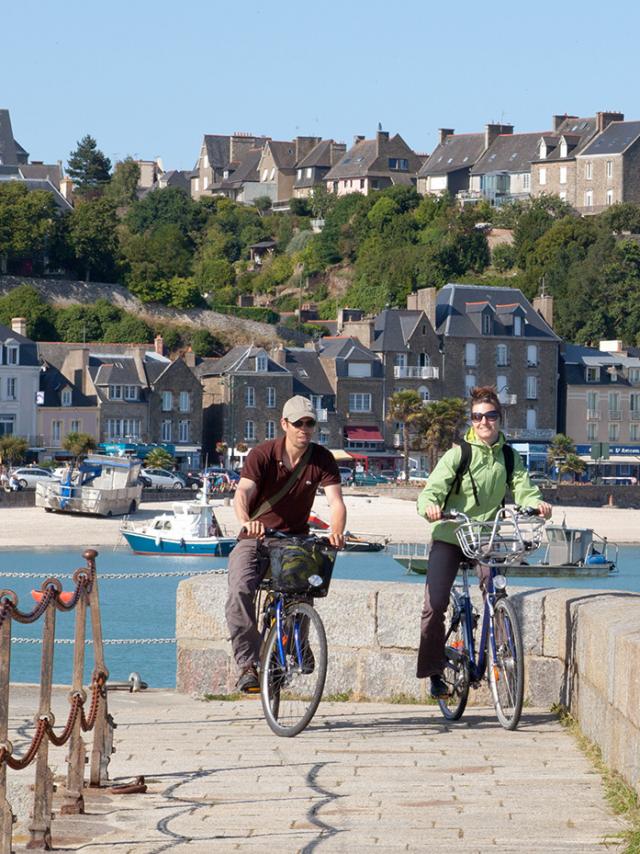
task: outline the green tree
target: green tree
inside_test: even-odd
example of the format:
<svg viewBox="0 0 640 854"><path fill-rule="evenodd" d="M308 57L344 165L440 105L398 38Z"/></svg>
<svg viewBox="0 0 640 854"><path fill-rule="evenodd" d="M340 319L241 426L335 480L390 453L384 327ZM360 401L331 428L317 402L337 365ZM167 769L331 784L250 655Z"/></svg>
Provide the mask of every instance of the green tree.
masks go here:
<svg viewBox="0 0 640 854"><path fill-rule="evenodd" d="M122 246L123 257L128 269L125 279L131 291L145 301L154 300L164 301L172 293L165 283L175 277L185 278L191 275L192 251L189 242L177 224L162 223L143 234L131 233L123 235ZM147 288L150 283L160 283L158 288Z"/></svg>
<svg viewBox="0 0 640 854"><path fill-rule="evenodd" d="M17 181L2 181L0 185L0 272L5 267L11 272L16 264L26 259L35 262L36 266L43 266L45 254L55 234L58 219L53 195L44 191L29 191L24 183Z"/></svg>
<svg viewBox="0 0 640 854"><path fill-rule="evenodd" d="M153 336L151 328L142 320L130 314L126 314L118 321L112 323L106 324L103 330L103 341L111 343L144 343L153 341Z"/></svg>
<svg viewBox="0 0 640 854"><path fill-rule="evenodd" d="M186 277L174 277L166 283L170 295L167 302L169 306L179 309L189 309L204 305L204 300L201 291L197 284L192 278Z"/></svg>
<svg viewBox="0 0 640 854"><path fill-rule="evenodd" d="M140 167L131 157L127 157L124 161L117 162L115 166L110 182L106 189L106 194L114 203L118 207L130 207L137 199L137 189L140 178Z"/></svg>
<svg viewBox="0 0 640 854"><path fill-rule="evenodd" d="M337 199L336 195L328 192L325 185L321 184L313 188L310 200L310 205L313 216L320 219L324 219L333 207Z"/></svg>
<svg viewBox="0 0 640 854"><path fill-rule="evenodd" d="M75 465L90 452L95 450L96 446L96 440L90 434L79 432L69 432L62 441L62 447L73 455Z"/></svg>
<svg viewBox="0 0 640 854"><path fill-rule="evenodd" d="M440 456L457 441L467 422L467 408L464 400L457 398L445 398L438 401L427 402L424 406L420 418L420 422L417 426L420 446L427 451L430 471L435 467Z"/></svg>
<svg viewBox="0 0 640 854"><path fill-rule="evenodd" d="M55 325L60 339L65 342L94 342L102 339L103 326L95 312L95 305L82 305L76 304L58 310L55 315Z"/></svg>
<svg viewBox="0 0 640 854"><path fill-rule="evenodd" d="M549 445L547 452L547 460L550 466L556 468L557 476L559 482L562 473L561 466L566 462L568 458L576 455L576 449L573 440L565 434L556 434Z"/></svg>
<svg viewBox="0 0 640 854"><path fill-rule="evenodd" d="M96 140L91 135L86 135L77 144L77 148L70 154L67 167L67 173L71 178L79 195L92 195L99 194L108 183L110 179L111 161L98 149Z"/></svg>
<svg viewBox="0 0 640 854"><path fill-rule="evenodd" d="M558 470L559 476L567 474L571 476L573 481L575 482L576 476L582 473L586 468L586 462L580 458L580 456L575 453L568 453L558 464Z"/></svg>
<svg viewBox="0 0 640 854"><path fill-rule="evenodd" d="M12 318L19 316L27 318L27 336L35 340L57 340L58 336L55 326L55 313L53 309L42 297L36 289L28 285L19 285L0 298L0 323L10 327Z"/></svg>
<svg viewBox="0 0 640 854"><path fill-rule="evenodd" d="M491 256L492 264L497 271L503 273L511 269L515 266L516 258L516 254L514 246L506 243L495 245Z"/></svg>
<svg viewBox="0 0 640 854"><path fill-rule="evenodd" d="M115 205L110 199L103 197L95 199L78 202L69 219L69 241L75 257L78 271L83 273L87 283L93 278L104 281L115 281L119 251L119 246Z"/></svg>
<svg viewBox="0 0 640 854"><path fill-rule="evenodd" d="M270 210L272 206L272 201L270 197L265 195L255 198L253 204L260 214L263 214Z"/></svg>
<svg viewBox="0 0 640 854"><path fill-rule="evenodd" d="M174 463L174 458L165 448L157 447L152 449L146 457L144 463L146 467L156 467L168 469L171 469Z"/></svg>
<svg viewBox="0 0 640 854"><path fill-rule="evenodd" d="M415 426L419 421L423 408L423 401L415 390L405 389L393 393L389 399L387 419L390 422L397 422L401 424L403 447L403 466L405 482L408 482L409 474L409 458L411 439Z"/></svg>
<svg viewBox="0 0 640 854"><path fill-rule="evenodd" d="M616 234L629 233L640 234L640 205L628 202L613 204L598 217L604 228Z"/></svg>
<svg viewBox="0 0 640 854"><path fill-rule="evenodd" d="M222 344L209 330L203 329L197 329L191 334L190 344L196 356L205 357L219 355L224 351Z"/></svg>
<svg viewBox="0 0 640 854"><path fill-rule="evenodd" d="M147 193L144 198L133 205L128 212L125 221L129 229L136 234L142 234L153 228L163 225L169 225L176 226L184 237L191 237L198 228L200 217L202 211L184 190L172 186Z"/></svg>
<svg viewBox="0 0 640 854"><path fill-rule="evenodd" d="M21 437L12 435L5 435L0 438L0 461L11 465L15 465L23 461L26 455L29 445L27 440Z"/></svg>

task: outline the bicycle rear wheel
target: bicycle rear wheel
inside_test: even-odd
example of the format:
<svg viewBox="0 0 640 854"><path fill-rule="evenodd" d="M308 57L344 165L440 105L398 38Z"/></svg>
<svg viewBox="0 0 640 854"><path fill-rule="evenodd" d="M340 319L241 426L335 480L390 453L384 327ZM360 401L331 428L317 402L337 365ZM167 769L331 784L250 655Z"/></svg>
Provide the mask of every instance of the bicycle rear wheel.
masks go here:
<svg viewBox="0 0 640 854"><path fill-rule="evenodd" d="M514 606L507 598L496 601L494 612L495 655L490 643L488 676L495 709L500 724L508 731L516 728L521 715L524 693L524 667L523 646L520 628Z"/></svg>
<svg viewBox="0 0 640 854"><path fill-rule="evenodd" d="M319 705L324 687L327 668L327 646L325 630L319 615L312 605L305 603L294 603L286 607L282 616L279 636L277 622L273 623L267 637L261 661L261 697L264 714L269 726L275 734L285 737L295 736L309 724Z"/></svg>
<svg viewBox="0 0 640 854"><path fill-rule="evenodd" d="M464 618L462 608L457 596L452 593L445 623L447 628L445 654L447 661L444 671L443 677L450 690L449 696L438 700L438 704L442 713L447 720L459 720L464 712L467 703L470 683L470 671L469 652L464 641L463 622Z"/></svg>

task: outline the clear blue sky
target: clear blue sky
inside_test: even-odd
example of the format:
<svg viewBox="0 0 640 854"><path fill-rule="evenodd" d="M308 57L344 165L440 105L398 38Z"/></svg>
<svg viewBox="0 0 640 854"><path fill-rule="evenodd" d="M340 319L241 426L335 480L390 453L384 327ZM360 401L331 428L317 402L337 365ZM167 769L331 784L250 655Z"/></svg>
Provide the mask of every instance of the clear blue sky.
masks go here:
<svg viewBox="0 0 640 854"><path fill-rule="evenodd" d="M640 5L632 1L571 3L469 2L326 0L322 3L246 0L236 4L214 0L128 0L104 4L86 0L24 0L4 6L1 19L0 108L10 109L14 135L35 160L65 161L80 138L89 132L112 162L128 155L145 159L161 156L166 168L192 168L204 133L247 131L286 140L298 134L332 137L350 144L355 133L373 136L379 122L391 133L399 132L417 151L432 152L441 125L463 132L480 131L488 120L512 122L520 132L548 130L552 113L594 115L597 110L620 109L628 119L640 119L638 60Z"/></svg>

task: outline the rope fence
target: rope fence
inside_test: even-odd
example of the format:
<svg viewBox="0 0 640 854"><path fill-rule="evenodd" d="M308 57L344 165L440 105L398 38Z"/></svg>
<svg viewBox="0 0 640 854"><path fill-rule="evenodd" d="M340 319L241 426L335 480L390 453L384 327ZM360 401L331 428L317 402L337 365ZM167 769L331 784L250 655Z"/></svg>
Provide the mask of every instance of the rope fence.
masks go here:
<svg viewBox="0 0 640 854"><path fill-rule="evenodd" d="M39 591L31 591L36 605L31 611L21 610L16 592L6 589L0 591L0 854L11 854L12 829L15 819L7 798L7 768L20 772L36 762L33 807L27 848L52 849L51 832L53 777L48 758L49 745L61 747L68 743L66 784L61 810L63 814L84 813L85 744L81 734L94 731L89 766L89 786L102 786L108 781L107 768L113 748L113 721L107 709L107 682L109 674L104 662L102 632L96 568L97 551L88 548L83 555L87 565L64 577L74 580L73 592L62 591L61 578L27 573L0 573L2 577L45 577ZM35 718L35 731L29 744L21 756L17 756L9 739L9 711L12 644L22 642L42 644L39 705ZM61 730L56 732L54 715L51 709L54 648L57 640L74 645L73 671L67 718ZM75 612L75 634L73 639L55 639L56 612ZM36 639L14 638L12 634L13 623L30 624L43 618L42 637ZM82 685L87 642L92 643L94 650L94 669L88 691ZM92 640L85 639L87 610L91 618ZM88 714L85 709L89 694L91 698Z"/></svg>

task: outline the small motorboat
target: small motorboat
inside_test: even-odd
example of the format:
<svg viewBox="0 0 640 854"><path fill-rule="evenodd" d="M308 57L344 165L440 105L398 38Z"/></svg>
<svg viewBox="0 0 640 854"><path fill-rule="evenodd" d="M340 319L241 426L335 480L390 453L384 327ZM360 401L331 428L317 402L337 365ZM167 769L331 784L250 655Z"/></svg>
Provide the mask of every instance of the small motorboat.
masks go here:
<svg viewBox="0 0 640 854"><path fill-rule="evenodd" d="M383 535L362 533L356 533L345 530L345 546L343 551L354 552L378 552L384 550L391 537ZM308 521L309 527L316 531L329 531L330 525L312 511L309 516Z"/></svg>
<svg viewBox="0 0 640 854"><path fill-rule="evenodd" d="M174 502L171 511L160 514L147 521L135 523L126 519L120 529L121 534L135 553L140 554L183 556L207 556L224 557L229 554L237 542L235 537L225 536L215 516L214 508L209 499L205 480L205 485L198 501Z"/></svg>

